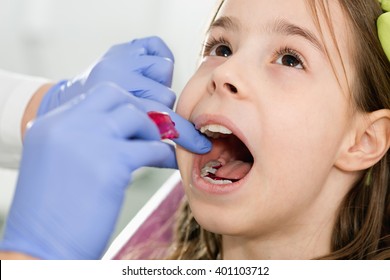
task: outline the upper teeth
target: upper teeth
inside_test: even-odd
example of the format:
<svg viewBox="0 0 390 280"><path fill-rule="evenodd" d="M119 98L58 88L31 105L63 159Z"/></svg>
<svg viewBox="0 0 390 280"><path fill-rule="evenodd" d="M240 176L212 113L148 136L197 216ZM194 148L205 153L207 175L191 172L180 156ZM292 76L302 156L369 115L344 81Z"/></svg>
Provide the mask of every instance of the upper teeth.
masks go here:
<svg viewBox="0 0 390 280"><path fill-rule="evenodd" d="M210 125L206 125L200 128L200 132L212 138L217 138L221 135L219 134L232 134L232 131L225 127L221 125L213 124L208 124Z"/></svg>

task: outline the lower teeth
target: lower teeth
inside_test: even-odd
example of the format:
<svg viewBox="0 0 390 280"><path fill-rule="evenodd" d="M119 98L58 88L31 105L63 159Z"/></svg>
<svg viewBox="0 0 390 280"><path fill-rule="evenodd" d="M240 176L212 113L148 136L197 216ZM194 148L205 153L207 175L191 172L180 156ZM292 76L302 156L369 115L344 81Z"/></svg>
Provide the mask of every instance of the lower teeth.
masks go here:
<svg viewBox="0 0 390 280"><path fill-rule="evenodd" d="M220 161L214 160L209 162L202 168L201 173L201 177L202 177L207 181L214 184L218 184L221 185L226 184L230 184L233 182L230 180L228 180L217 177L215 175L217 171L221 166L222 168L222 164Z"/></svg>
<svg viewBox="0 0 390 280"><path fill-rule="evenodd" d="M205 180L211 183L216 184L222 185L225 184L229 184L233 183L232 181L228 180L215 180L209 177L203 177Z"/></svg>

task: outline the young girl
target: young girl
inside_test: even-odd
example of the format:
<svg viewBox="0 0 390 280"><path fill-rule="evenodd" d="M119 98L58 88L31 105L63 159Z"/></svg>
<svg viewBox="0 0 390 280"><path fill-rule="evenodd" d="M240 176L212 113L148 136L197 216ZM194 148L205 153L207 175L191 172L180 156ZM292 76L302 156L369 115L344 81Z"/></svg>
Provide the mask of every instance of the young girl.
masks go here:
<svg viewBox="0 0 390 280"><path fill-rule="evenodd" d="M178 147L177 156L186 196L178 223L176 240L169 258L182 259L375 259L390 258L390 198L389 173L390 117L390 64L378 39L376 21L382 13L378 0L341 0L337 1L313 0L244 0L226 0L221 3L208 32L200 66L185 88L178 103L177 112L194 123L197 128L212 139L214 149L206 155L197 155Z"/></svg>

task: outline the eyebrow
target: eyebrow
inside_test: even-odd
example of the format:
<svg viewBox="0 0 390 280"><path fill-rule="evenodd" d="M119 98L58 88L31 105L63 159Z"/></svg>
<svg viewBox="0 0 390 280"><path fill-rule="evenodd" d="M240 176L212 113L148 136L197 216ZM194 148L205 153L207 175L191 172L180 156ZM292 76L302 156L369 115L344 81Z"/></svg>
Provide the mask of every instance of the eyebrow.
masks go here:
<svg viewBox="0 0 390 280"><path fill-rule="evenodd" d="M285 20L281 19L278 19L274 21L274 23L269 25L270 28L266 28L272 33L277 33L282 34L288 36L298 36L302 37L308 41L315 47L319 50L323 52L323 48L321 43L313 33L307 29L300 27Z"/></svg>
<svg viewBox="0 0 390 280"><path fill-rule="evenodd" d="M288 36L298 36L303 38L310 42L313 46L317 48L319 51L324 52L323 46L314 34L309 30L291 23L283 19L277 19L263 27L264 31L271 33L276 33ZM240 28L240 24L237 18L232 17L222 16L214 21L210 26L209 32L213 29L218 27L227 30L238 31Z"/></svg>
<svg viewBox="0 0 390 280"><path fill-rule="evenodd" d="M213 29L218 27L222 28L226 30L238 31L241 28L237 19L225 16L223 16L213 21L208 30L209 31Z"/></svg>

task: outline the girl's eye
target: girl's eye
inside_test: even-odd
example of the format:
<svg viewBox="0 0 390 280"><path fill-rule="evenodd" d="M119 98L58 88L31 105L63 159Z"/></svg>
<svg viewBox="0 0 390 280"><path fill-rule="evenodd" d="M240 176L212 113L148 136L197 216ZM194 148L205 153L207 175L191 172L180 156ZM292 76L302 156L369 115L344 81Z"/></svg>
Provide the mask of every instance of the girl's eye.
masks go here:
<svg viewBox="0 0 390 280"><path fill-rule="evenodd" d="M216 39L211 37L204 45L203 56L213 56L230 57L233 53L231 49L230 44L223 38Z"/></svg>
<svg viewBox="0 0 390 280"><path fill-rule="evenodd" d="M300 56L297 52L293 50L288 48L285 48L277 52L276 55L277 59L276 59L275 63L286 66L298 69L305 69L303 61Z"/></svg>
<svg viewBox="0 0 390 280"><path fill-rule="evenodd" d="M232 55L232 52L230 48L226 45L222 44L219 44L215 46L209 51L209 55L212 56L217 56L228 57Z"/></svg>
<svg viewBox="0 0 390 280"><path fill-rule="evenodd" d="M302 66L300 62L295 56L291 55L282 55L284 56L279 57L277 61L276 62L283 65L291 67L302 68Z"/></svg>

